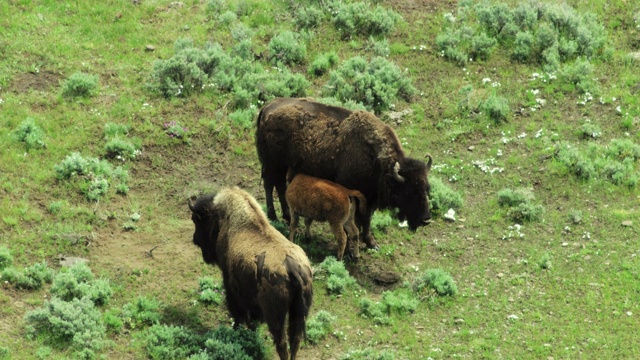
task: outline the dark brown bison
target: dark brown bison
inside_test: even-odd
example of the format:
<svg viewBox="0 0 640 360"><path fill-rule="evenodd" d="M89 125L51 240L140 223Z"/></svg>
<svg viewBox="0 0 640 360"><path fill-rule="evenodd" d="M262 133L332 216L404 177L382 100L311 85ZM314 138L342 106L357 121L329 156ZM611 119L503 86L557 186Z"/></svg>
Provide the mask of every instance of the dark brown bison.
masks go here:
<svg viewBox="0 0 640 360"><path fill-rule="evenodd" d="M359 257L359 245L358 238L359 232L354 220L356 207L363 216L367 213L366 200L363 194L356 190L350 190L338 184L301 173L295 174L291 170L287 175L287 188L285 196L291 214L290 231L290 241L294 241L294 236L297 229L300 215L305 218L306 231L305 235L309 239L312 220L328 222L338 243L337 259L342 260L346 248L350 248L348 240L353 240L354 252L349 251L350 255L355 258ZM348 234L348 239L345 229Z"/></svg>
<svg viewBox="0 0 640 360"><path fill-rule="evenodd" d="M195 203L189 203L195 228L193 241L201 250L204 261L209 264L216 264L221 268L227 299L227 307L236 324L245 324L254 329L257 321L266 321L281 360L289 360L289 354L285 332L285 319L288 313L288 331L290 347L290 359L295 358L305 331L306 320L312 301L312 272L310 262L302 249L288 240L271 225L255 199L245 191L236 187L222 189L215 195L205 195L196 199Z"/></svg>
<svg viewBox="0 0 640 360"><path fill-rule="evenodd" d="M352 111L315 102L310 99L277 98L263 107L258 115L256 138L257 152L262 165L262 176L266 196L268 216L272 219L276 218L273 202L273 187L277 190L284 218L289 219L285 196L286 186L285 176L289 167L312 176L329 180L361 192L367 199L367 215L359 218L365 241L370 248L377 248L370 231L371 216L375 209L396 209L399 220L407 220L412 231L430 222L431 216L428 200L429 184L427 176L432 164L432 157L427 154L428 162L406 157L394 131L371 113L364 111Z"/></svg>

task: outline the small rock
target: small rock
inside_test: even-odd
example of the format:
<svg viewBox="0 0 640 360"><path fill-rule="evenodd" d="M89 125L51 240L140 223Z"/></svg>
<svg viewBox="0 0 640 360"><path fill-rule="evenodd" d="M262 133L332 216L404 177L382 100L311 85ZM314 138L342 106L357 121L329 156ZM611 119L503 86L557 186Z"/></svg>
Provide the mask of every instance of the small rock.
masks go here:
<svg viewBox="0 0 640 360"><path fill-rule="evenodd" d="M469 146L467 150L471 152L473 152L475 148L475 146Z"/></svg>
<svg viewBox="0 0 640 360"><path fill-rule="evenodd" d="M448 221L455 222L455 212L453 209L449 209L444 215L444 219Z"/></svg>
<svg viewBox="0 0 640 360"><path fill-rule="evenodd" d="M627 220L622 222L622 226L628 227L632 226L632 222L631 220Z"/></svg>
<svg viewBox="0 0 640 360"><path fill-rule="evenodd" d="M155 47L152 45L146 45L145 48L145 50L150 52L155 50Z"/></svg>
<svg viewBox="0 0 640 360"><path fill-rule="evenodd" d="M464 319L460 318L456 318L454 321L454 323L460 325L460 324L464 324L465 323Z"/></svg>
<svg viewBox="0 0 640 360"><path fill-rule="evenodd" d="M496 275L496 276L501 279L501 278L505 275L501 272Z"/></svg>
<svg viewBox="0 0 640 360"><path fill-rule="evenodd" d="M568 242L563 242L562 245L564 247L568 246L569 245Z"/></svg>

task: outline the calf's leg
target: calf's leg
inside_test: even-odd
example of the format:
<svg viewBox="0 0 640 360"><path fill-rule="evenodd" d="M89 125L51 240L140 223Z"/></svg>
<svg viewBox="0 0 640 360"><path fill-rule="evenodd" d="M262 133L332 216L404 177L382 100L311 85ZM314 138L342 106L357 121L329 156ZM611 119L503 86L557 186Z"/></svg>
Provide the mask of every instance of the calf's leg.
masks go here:
<svg viewBox="0 0 640 360"><path fill-rule="evenodd" d="M347 237L342 224L339 222L335 222L330 224L335 237L338 243L338 249L337 260L342 261L347 243Z"/></svg>
<svg viewBox="0 0 640 360"><path fill-rule="evenodd" d="M289 241L294 242L295 233L296 233L299 221L300 216L294 210L290 223L290 230Z"/></svg>

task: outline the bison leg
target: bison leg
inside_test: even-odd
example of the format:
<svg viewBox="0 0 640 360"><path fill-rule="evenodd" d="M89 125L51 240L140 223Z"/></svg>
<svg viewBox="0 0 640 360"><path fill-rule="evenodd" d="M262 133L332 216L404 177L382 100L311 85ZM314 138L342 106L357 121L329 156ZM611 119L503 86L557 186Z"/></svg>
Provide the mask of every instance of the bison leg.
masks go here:
<svg viewBox="0 0 640 360"><path fill-rule="evenodd" d="M289 239L293 244L295 235L298 226L300 215L295 212L293 212L293 216L291 217L290 226L290 232Z"/></svg>
<svg viewBox="0 0 640 360"><path fill-rule="evenodd" d="M353 221L348 221L344 227L348 235L347 247L349 251L349 255L354 259L360 258L359 249L359 232L357 227ZM353 251L352 249L353 246Z"/></svg>
<svg viewBox="0 0 640 360"><path fill-rule="evenodd" d="M264 178L264 182L263 184L265 192L267 211L267 215L269 219L274 221L277 220L277 216L275 210L273 199L273 195L274 185L272 181L268 178Z"/></svg>
<svg viewBox="0 0 640 360"><path fill-rule="evenodd" d="M338 243L338 249L337 260L342 261L347 243L347 237L343 228L343 225L339 223L331 223L331 227L335 237Z"/></svg>
<svg viewBox="0 0 640 360"><path fill-rule="evenodd" d="M276 182L275 185L278 196L281 206L282 212L282 216L285 221L288 222L290 221L290 215L287 201L285 196L286 190L286 184L283 177L283 182ZM274 214L275 216L275 212L274 210Z"/></svg>
<svg viewBox="0 0 640 360"><path fill-rule="evenodd" d="M362 231L360 234L361 239L363 240L369 249L373 249L378 250L379 248L374 238L372 233L370 231L370 225L371 219L374 209L370 208L368 212L368 216L362 218Z"/></svg>
<svg viewBox="0 0 640 360"><path fill-rule="evenodd" d="M280 313L280 311L272 311L267 317L267 323L269 330L273 337L275 346L281 360L289 360L289 353L288 351L285 333L285 321L286 313Z"/></svg>
<svg viewBox="0 0 640 360"><path fill-rule="evenodd" d="M311 237L311 227L313 220L312 218L306 217L305 220L305 235L307 242Z"/></svg>

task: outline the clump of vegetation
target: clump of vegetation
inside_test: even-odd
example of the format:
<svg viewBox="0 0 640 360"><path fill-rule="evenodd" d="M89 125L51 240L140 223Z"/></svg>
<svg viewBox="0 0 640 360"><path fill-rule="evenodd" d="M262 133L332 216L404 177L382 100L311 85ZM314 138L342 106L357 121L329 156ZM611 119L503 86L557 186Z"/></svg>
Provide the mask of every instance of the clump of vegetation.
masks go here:
<svg viewBox="0 0 640 360"><path fill-rule="evenodd" d="M86 158L76 152L68 156L59 164L54 167L56 174L57 180L67 180L78 179L81 192L91 201L98 201L108 193L110 182L115 182L119 193L127 193L128 172L120 167L113 168L109 162L95 158Z"/></svg>
<svg viewBox="0 0 640 360"><path fill-rule="evenodd" d="M48 267L47 263L44 260L43 262L34 264L24 269L24 271L20 271L12 267L5 267L2 271L2 279L8 282L19 289L32 290L36 290L41 288L43 284L52 282L54 273L52 269ZM11 258L5 258L5 262L9 260Z"/></svg>
<svg viewBox="0 0 640 360"><path fill-rule="evenodd" d="M640 157L640 146L629 139L613 139L608 146L604 146L592 143L587 146L586 150L582 150L578 147L563 143L558 144L554 153L555 160L570 173L585 181L598 178L608 181L616 185L622 185L632 188L638 185L640 177L638 170L637 162Z"/></svg>
<svg viewBox="0 0 640 360"><path fill-rule="evenodd" d="M323 75L336 65L339 59L337 53L334 51L326 53L323 53L317 56L315 60L311 63L308 69L308 75L318 77Z"/></svg>
<svg viewBox="0 0 640 360"><path fill-rule="evenodd" d="M190 39L179 39L176 43L174 56L169 59L154 62L149 88L168 98L177 97L186 97L195 92L201 92L211 88L229 94L235 107L248 107L248 104L257 104L259 99L263 101L276 97L304 96L309 83L301 74L293 74L286 66L275 71L268 71L252 59L225 52L220 44L209 44L202 49L196 47Z"/></svg>
<svg viewBox="0 0 640 360"><path fill-rule="evenodd" d="M224 289L222 284L216 282L210 277L204 277L199 279L199 300L204 303L209 305L210 304L219 305L223 303L224 299Z"/></svg>
<svg viewBox="0 0 640 360"><path fill-rule="evenodd" d="M13 262L13 255L12 257L10 250L6 247L4 246L0 246L0 270L4 270L6 268L11 266Z"/></svg>
<svg viewBox="0 0 640 360"><path fill-rule="evenodd" d="M25 144L27 150L34 149L40 149L46 147L44 131L40 127L35 124L35 120L32 118L26 118L18 127L14 132L14 136L17 141Z"/></svg>
<svg viewBox="0 0 640 360"><path fill-rule="evenodd" d="M436 43L443 57L462 66L469 60L487 60L497 45L510 50L512 60L544 65L546 71L554 71L559 69L561 64L574 60L579 57L591 58L603 55L606 38L606 33L603 25L599 23L594 15L589 13L579 13L569 5L537 2L523 2L513 7L501 2L482 2L475 4L471 1L463 1L459 3L456 19L452 13L445 14L446 23L443 30L436 38Z"/></svg>
<svg viewBox="0 0 640 360"><path fill-rule="evenodd" d="M256 114L255 108L252 106L247 109L239 109L229 114L229 118L234 126L240 129L244 130L248 130L254 126L254 121Z"/></svg>
<svg viewBox="0 0 640 360"><path fill-rule="evenodd" d="M124 161L127 160L134 160L140 152L139 147L134 144L133 143L119 137L115 137L107 141L104 148L107 157L116 159Z"/></svg>
<svg viewBox="0 0 640 360"><path fill-rule="evenodd" d="M300 42L299 34L289 31L283 31L271 39L268 45L269 52L271 60L276 64L281 63L288 66L304 62L306 55L306 45Z"/></svg>
<svg viewBox="0 0 640 360"><path fill-rule="evenodd" d="M315 272L315 275L320 276L325 276L327 289L329 294L334 294L336 295L343 294L347 289L352 288L357 284L354 278L350 276L344 265L344 263L336 260L336 258L332 256L328 256L321 264L319 264Z"/></svg>
<svg viewBox="0 0 640 360"><path fill-rule="evenodd" d="M109 122L105 124L104 131L104 135L105 139L108 139L121 136L125 136L129 134L130 128L128 125L114 123L110 122Z"/></svg>
<svg viewBox="0 0 640 360"><path fill-rule="evenodd" d="M551 258L549 254L548 253L544 253L540 259L538 263L539 267L542 269L547 270L551 269L552 266L551 262Z"/></svg>
<svg viewBox="0 0 640 360"><path fill-rule="evenodd" d="M429 200L432 210L437 214L441 214L449 209L459 210L463 204L462 195L449 187L441 180L437 177L431 175L429 178L430 189Z"/></svg>
<svg viewBox="0 0 640 360"><path fill-rule="evenodd" d="M334 97L343 102L350 100L361 103L378 114L388 109L399 99L409 102L416 91L409 78L394 64L381 57L376 57L369 61L359 55L346 61L335 70L330 73L330 78L325 88L325 95Z"/></svg>
<svg viewBox="0 0 640 360"><path fill-rule="evenodd" d="M388 325L393 322L392 315L406 315L414 312L417 308L420 302L413 294L413 293L403 288L392 291L386 291L382 293L382 302L375 302L367 298L362 298L359 304L360 308L360 315L373 321L379 325Z"/></svg>
<svg viewBox="0 0 640 360"><path fill-rule="evenodd" d="M101 306L106 305L113 294L113 291L107 279L95 279L91 269L84 263L77 263L70 267L62 269L55 277L52 283L51 294L65 301L70 301L75 298L81 298L86 297L93 301L96 306Z"/></svg>
<svg viewBox="0 0 640 360"><path fill-rule="evenodd" d="M46 345L64 349L69 348L73 351L74 357L86 359L93 359L97 357L97 353L107 344L106 335L106 330L102 322L102 316L92 300L86 297L80 299L75 298L68 302L55 297L45 302L43 307L27 313L26 318L28 335L34 339L44 339Z"/></svg>
<svg viewBox="0 0 640 360"><path fill-rule="evenodd" d="M336 317L332 315L328 312L324 310L320 310L316 315L316 316L308 320L306 324L306 328L307 340L312 344L317 344L322 340L326 338L326 336L332 332L332 323L336 322Z"/></svg>
<svg viewBox="0 0 640 360"><path fill-rule="evenodd" d="M507 215L514 221L518 223L536 221L540 219L544 212L543 206L534 203L535 199L533 192L529 189L523 188L511 189L507 188L498 192L498 204L502 207L509 207Z"/></svg>
<svg viewBox="0 0 640 360"><path fill-rule="evenodd" d="M582 125L580 130L581 136L582 137L588 139L597 139L601 137L602 133L600 128L597 124L591 123L589 120Z"/></svg>
<svg viewBox="0 0 640 360"><path fill-rule="evenodd" d="M163 124L166 133L170 138L181 139L186 139L189 133L189 129L183 126L176 121L170 121Z"/></svg>
<svg viewBox="0 0 640 360"><path fill-rule="evenodd" d="M457 286L451 275L442 269L427 269L422 275L415 279L412 286L415 293L420 294L424 294L427 296L431 296L431 294L435 294L439 296L455 296L458 292Z"/></svg>
<svg viewBox="0 0 640 360"><path fill-rule="evenodd" d="M94 96L96 92L98 87L98 77L96 76L80 72L76 72L64 81L62 85L62 92L63 96L71 98L80 97L89 97Z"/></svg>
<svg viewBox="0 0 640 360"><path fill-rule="evenodd" d="M488 118L498 124L505 122L509 119L510 107L507 99L503 97L499 96L494 93L488 96L483 102L480 106L480 110L485 113Z"/></svg>
<svg viewBox="0 0 640 360"><path fill-rule="evenodd" d="M161 319L161 315L159 311L160 306L160 302L154 298L148 298L144 296L140 296L132 302L128 303L123 306L121 315L125 324L128 328L133 329L142 326L151 326L159 323Z"/></svg>
<svg viewBox="0 0 640 360"><path fill-rule="evenodd" d="M325 16L324 12L321 9L314 5L309 6L299 6L295 13L294 22L297 28L302 30L307 29L311 29L315 28L324 20Z"/></svg>
<svg viewBox="0 0 640 360"><path fill-rule="evenodd" d="M395 223L395 222L389 210L382 210L380 211L375 211L371 219L370 228L372 232L380 233L385 232L387 228Z"/></svg>
<svg viewBox="0 0 640 360"><path fill-rule="evenodd" d="M203 335L198 334L184 327L161 325L154 325L148 329L145 335L145 349L149 357L155 360L185 359L210 360L262 360L266 358L266 346L258 333L244 328L233 329L225 326L220 327Z"/></svg>
<svg viewBox="0 0 640 360"><path fill-rule="evenodd" d="M354 35L384 37L390 34L395 28L395 26L403 19L400 15L392 10L383 7L378 5L372 9L366 2L340 2L332 11L333 14L332 21L335 27L341 35L343 39L347 39Z"/></svg>
<svg viewBox="0 0 640 360"><path fill-rule="evenodd" d="M385 311L385 305L379 302L374 302L373 300L366 298L362 298L359 303L360 311L360 315L368 319L371 319L375 324L380 325L390 325L392 322L392 320Z"/></svg>

